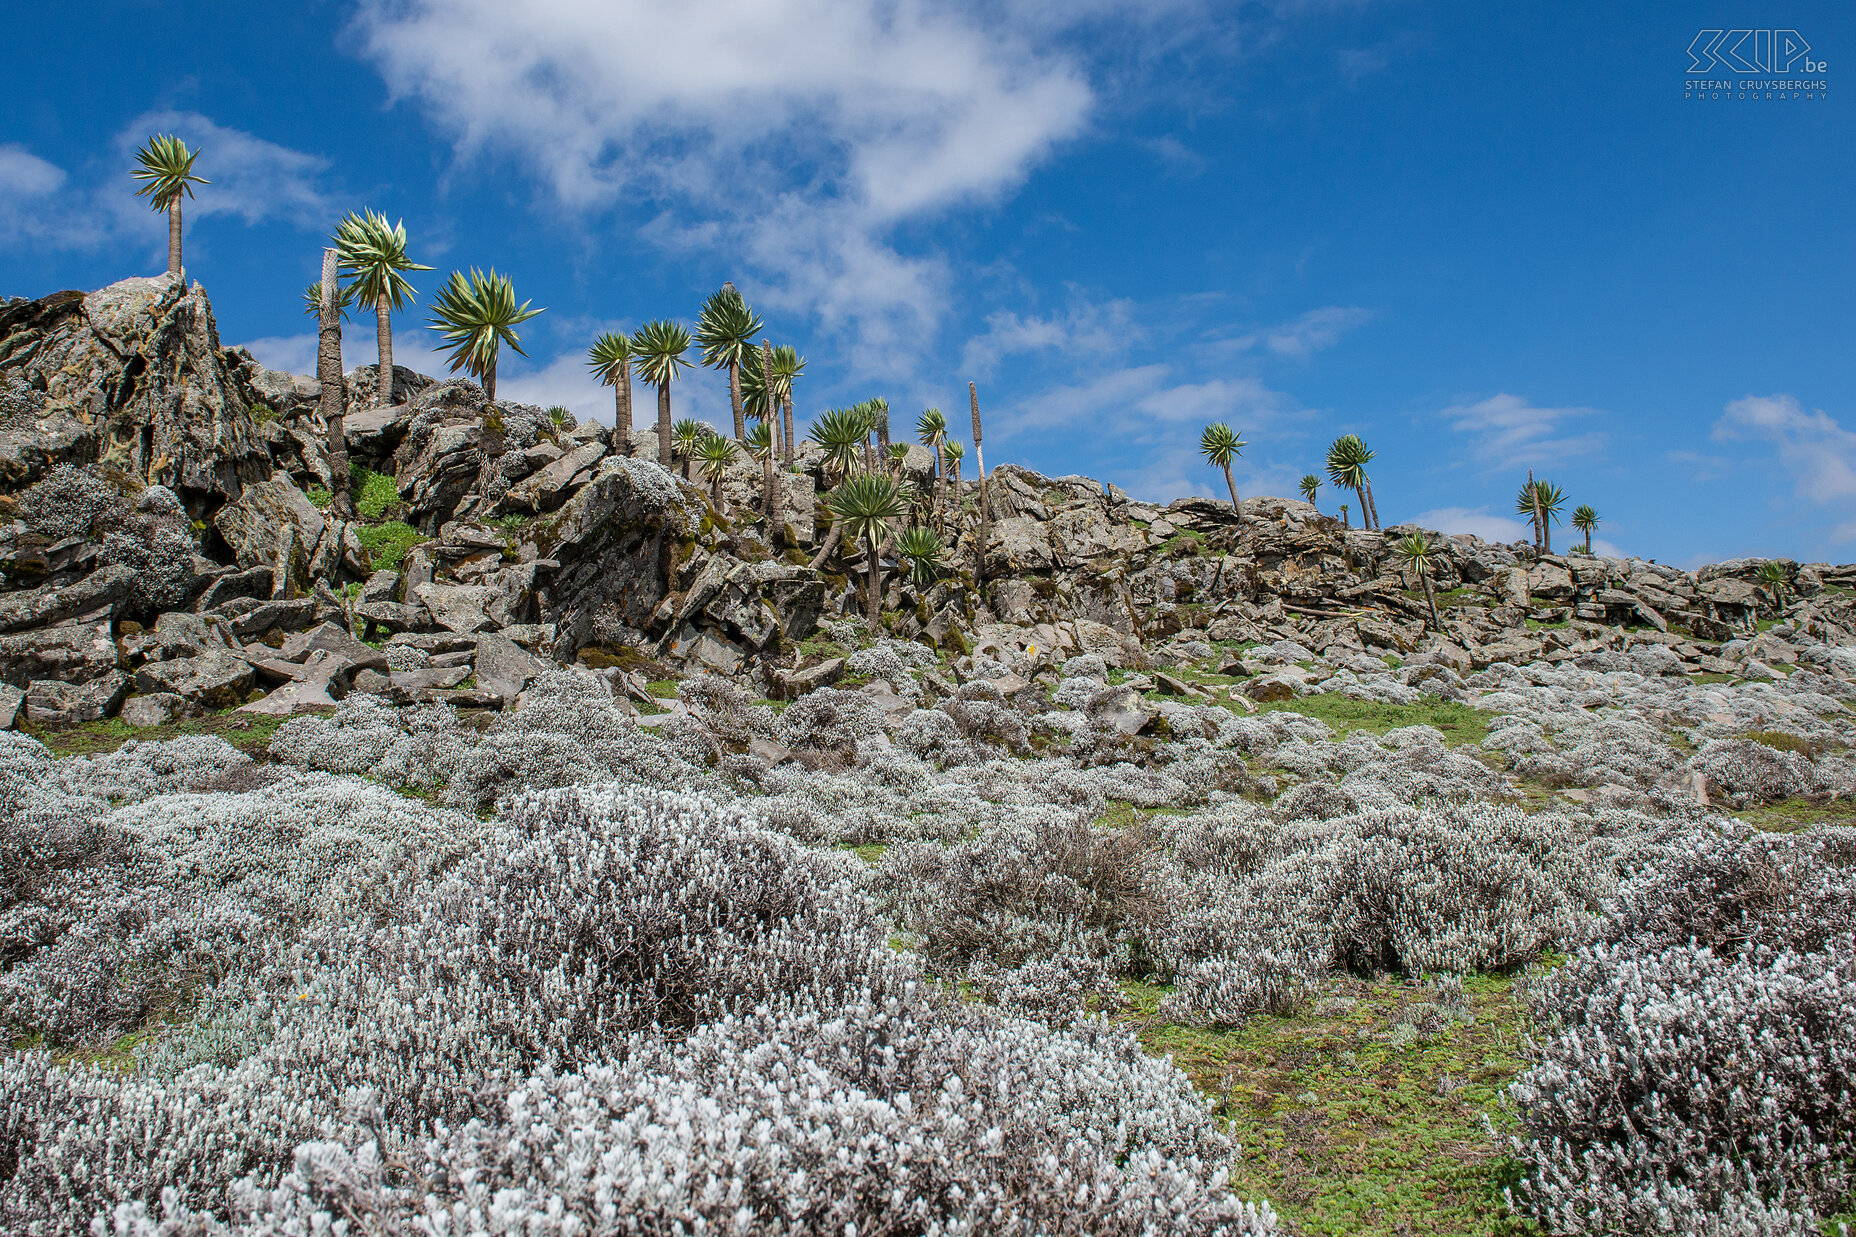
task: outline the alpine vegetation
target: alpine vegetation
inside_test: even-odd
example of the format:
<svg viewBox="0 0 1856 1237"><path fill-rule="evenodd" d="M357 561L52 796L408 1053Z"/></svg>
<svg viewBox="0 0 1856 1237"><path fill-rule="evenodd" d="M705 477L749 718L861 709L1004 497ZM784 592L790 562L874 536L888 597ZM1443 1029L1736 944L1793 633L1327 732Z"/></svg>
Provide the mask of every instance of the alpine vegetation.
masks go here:
<svg viewBox="0 0 1856 1237"><path fill-rule="evenodd" d="M9 939L56 937L9 970L7 1020L71 1042L108 1034L160 991L188 988L187 1011L137 1046L135 1068L75 1063L31 1047L0 1064L7 1160L0 1211L9 1232L316 1232L364 1216L369 1231L658 1232L688 1227L777 1232L990 1227L1003 1214L1022 1232L1274 1232L1272 1213L1230 1197L1220 1167L1235 1151L1179 1073L1101 1022L1060 1029L952 1001L886 943L886 928L840 866L733 810L700 799L610 787L515 795L484 823L406 808L391 825L373 792L315 776L242 796L150 798L118 812L65 790L18 786L8 847L56 876L8 893ZM88 986L52 998L51 954ZM109 972L131 957L152 979L131 990ZM219 858L232 848L258 862L229 871ZM99 940L89 924L113 917L117 937Z"/></svg>
<svg viewBox="0 0 1856 1237"><path fill-rule="evenodd" d="M1532 537L1502 545L1382 518L1404 489L1355 433L1301 463L1300 499L1240 494L1250 444L1228 423L1205 425L1198 446L1217 497L1146 503L1105 482L984 459L978 384L968 380L969 445L935 407L899 423L879 390L822 408L800 355L729 282L681 321L672 306L615 306L586 356L613 403L538 408L498 394L497 369L537 311L488 265L422 291L405 228L370 209L337 222L318 291L318 377L277 372L222 342L204 288L181 278L181 207L213 157L159 137L136 156L170 228L170 274L0 305L0 1231L39 1237L669 1234L1479 1232L1808 1234L1856 1214L1856 566L1741 558L1688 571L1604 552L1597 506L1530 472L1515 501ZM393 364L392 319L423 294L454 374L439 380ZM341 373L341 307L374 311L373 363ZM703 367L727 375L730 426L705 425L701 390ZM1553 550L1565 511L1584 542Z"/></svg>

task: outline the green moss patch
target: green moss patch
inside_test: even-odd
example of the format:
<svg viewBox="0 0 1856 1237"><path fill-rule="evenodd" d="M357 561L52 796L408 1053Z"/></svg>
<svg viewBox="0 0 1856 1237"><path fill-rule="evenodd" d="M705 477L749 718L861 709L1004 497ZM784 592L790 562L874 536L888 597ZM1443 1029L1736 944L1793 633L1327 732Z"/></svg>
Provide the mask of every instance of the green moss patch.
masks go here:
<svg viewBox="0 0 1856 1237"><path fill-rule="evenodd" d="M274 732L285 718L225 710L182 719L159 726L138 729L116 718L83 723L67 727L45 727L23 722L20 729L42 743L57 757L113 753L129 740L163 740L188 735L219 735L240 750L255 754L265 748Z"/></svg>
<svg viewBox="0 0 1856 1237"><path fill-rule="evenodd" d="M398 567L412 548L429 540L410 525L397 521L390 521L384 523L358 526L357 534L373 570L392 570Z"/></svg>
<svg viewBox="0 0 1856 1237"><path fill-rule="evenodd" d="M1332 727L1340 740L1356 730L1381 735L1391 730L1414 725L1429 725L1439 730L1450 745L1479 744L1487 736L1489 715L1460 702L1429 696L1414 704L1402 705L1355 699L1339 693L1326 693L1259 705L1261 711L1287 711L1318 719Z"/></svg>
<svg viewBox="0 0 1856 1237"><path fill-rule="evenodd" d="M1287 1223L1286 1232L1327 1237L1397 1237L1419 1233L1441 1237L1522 1237L1539 1229L1508 1214L1500 1194L1514 1174L1504 1154L1482 1128L1485 1116L1504 1135L1512 1122L1498 1101L1501 1092L1523 1067L1520 1051L1524 1024L1511 976L1470 976L1464 981L1464 1008L1454 1012L1439 1004L1435 993L1397 978L1366 980L1336 976L1304 1011L1291 1016L1259 1016L1232 1030L1197 1028L1166 1022L1156 1012L1166 989L1135 983L1124 984L1133 1006L1124 1017L1150 1052L1169 1055L1213 1103L1244 1151L1230 1185L1241 1197L1268 1200Z"/></svg>

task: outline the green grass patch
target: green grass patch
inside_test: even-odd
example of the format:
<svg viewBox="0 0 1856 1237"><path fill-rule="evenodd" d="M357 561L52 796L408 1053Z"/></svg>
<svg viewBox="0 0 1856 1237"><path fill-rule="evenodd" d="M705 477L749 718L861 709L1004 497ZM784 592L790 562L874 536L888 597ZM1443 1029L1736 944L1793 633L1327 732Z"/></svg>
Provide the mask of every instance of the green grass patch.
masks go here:
<svg viewBox="0 0 1856 1237"><path fill-rule="evenodd" d="M397 520L378 524L361 525L356 532L373 570L391 570L398 567L412 548L429 540L410 525Z"/></svg>
<svg viewBox="0 0 1856 1237"><path fill-rule="evenodd" d="M320 487L311 487L304 493L311 505L320 510L330 507L333 497L331 491Z"/></svg>
<svg viewBox="0 0 1856 1237"><path fill-rule="evenodd" d="M1093 822L1098 828L1123 830L1134 828L1157 816L1187 816L1194 809L1179 807L1141 808L1128 800L1109 799L1105 811Z"/></svg>
<svg viewBox="0 0 1856 1237"><path fill-rule="evenodd" d="M159 726L137 729L116 717L64 727L44 727L28 722L22 723L20 729L43 743L55 756L97 755L117 751L126 741L171 739L185 735L218 735L242 751L255 752L267 746L273 733L285 718L224 710L195 717L181 719Z"/></svg>
<svg viewBox="0 0 1856 1237"><path fill-rule="evenodd" d="M368 521L381 521L390 509L402 502L395 480L392 476L357 466L351 473L351 494L357 514Z"/></svg>
<svg viewBox="0 0 1856 1237"><path fill-rule="evenodd" d="M1487 736L1489 715L1462 703L1428 696L1417 704L1401 705L1355 699L1338 693L1326 693L1258 705L1261 711L1288 711L1319 719L1333 728L1341 739L1355 731L1383 734L1391 730L1412 725L1429 725L1439 730L1450 745L1478 744Z"/></svg>
<svg viewBox="0 0 1856 1237"><path fill-rule="evenodd" d="M1705 684L1718 684L1735 682L1734 676L1730 674L1711 672L1698 672L1690 676L1691 681L1698 685Z"/></svg>
<svg viewBox="0 0 1856 1237"><path fill-rule="evenodd" d="M868 864L874 865L880 861L889 848L889 844L885 843L869 842L846 847L849 851Z"/></svg>
<svg viewBox="0 0 1856 1237"><path fill-rule="evenodd" d="M676 698L678 690L678 681L673 679L664 679L648 682L645 689L656 698Z"/></svg>
<svg viewBox="0 0 1856 1237"><path fill-rule="evenodd" d="M1745 733L1743 737L1778 751L1802 755L1810 759L1815 759L1833 749L1841 749L1844 745L1829 743L1786 732L1760 730Z"/></svg>
<svg viewBox="0 0 1856 1237"><path fill-rule="evenodd" d="M1368 981L1342 976L1329 981L1320 997L1292 1016L1259 1016L1233 1029L1196 1028L1166 1022L1156 1012L1166 989L1134 983L1124 985L1133 1004L1125 1019L1150 1052L1168 1054L1213 1103L1244 1150L1230 1185L1242 1198L1268 1199L1296 1235L1395 1237L1419 1233L1441 1237L1522 1237L1539 1229L1508 1214L1500 1196L1515 1171L1500 1147L1491 1143L1481 1124L1484 1115L1504 1134L1512 1120L1499 1103L1499 1094L1523 1067L1520 1048L1524 1025L1511 976L1470 976L1464 981L1465 1010L1455 1015L1438 1006L1435 993L1393 977Z"/></svg>
<svg viewBox="0 0 1856 1237"><path fill-rule="evenodd" d="M1820 825L1856 827L1856 800L1842 799L1792 798L1761 804L1732 814L1762 830L1770 832L1794 832Z"/></svg>

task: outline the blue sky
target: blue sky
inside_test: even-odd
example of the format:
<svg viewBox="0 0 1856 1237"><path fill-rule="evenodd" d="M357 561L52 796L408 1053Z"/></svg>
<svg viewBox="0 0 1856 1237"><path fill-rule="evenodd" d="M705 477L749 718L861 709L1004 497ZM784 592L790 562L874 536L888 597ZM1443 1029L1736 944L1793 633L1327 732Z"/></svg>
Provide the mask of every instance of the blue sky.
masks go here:
<svg viewBox="0 0 1856 1237"><path fill-rule="evenodd" d="M202 147L203 188L187 219L187 269L212 295L223 336L274 364L307 371L314 356L298 300L336 219L362 205L405 219L428 293L451 268L495 265L545 312L500 371L504 394L611 418L610 395L583 376L591 336L663 315L692 320L703 296L729 278L809 362L797 399L800 415L880 393L903 415L935 403L964 431L967 380L980 384L988 460L1104 477L1147 499L1223 491L1193 448L1206 421L1228 420L1248 439L1239 490L1288 495L1338 432L1367 438L1382 519L1516 537L1511 500L1530 467L1602 513L1601 539L1617 549L1686 565L1751 552L1856 560L1856 133L1847 93L1856 11L1846 3L1447 4L1412 0L1302 0L1241 4L1100 0L740 0L678 5L611 0L328 0L291 5L95 0L89 5L6 5L0 35L16 53L0 119L0 293L32 296L161 269L166 232L127 179L130 151L150 132L173 130ZM1809 47L1787 78L1829 82L1821 98L1685 98L1685 82L1749 76L1688 70L1702 28L1793 30ZM678 410L726 423L725 379L697 370L674 392ZM433 371L421 299L396 325L399 360ZM373 359L371 320L349 330L347 364Z"/></svg>

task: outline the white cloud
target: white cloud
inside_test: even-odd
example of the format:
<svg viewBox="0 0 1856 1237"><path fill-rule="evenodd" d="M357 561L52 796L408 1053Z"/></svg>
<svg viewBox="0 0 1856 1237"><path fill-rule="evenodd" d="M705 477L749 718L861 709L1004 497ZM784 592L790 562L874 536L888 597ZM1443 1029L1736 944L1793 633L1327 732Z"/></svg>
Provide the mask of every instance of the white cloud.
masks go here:
<svg viewBox="0 0 1856 1237"><path fill-rule="evenodd" d="M1138 412L1167 423L1188 422L1195 426L1218 421L1230 423L1242 435L1249 428L1268 427L1280 430L1284 422L1297 415L1289 396L1272 390L1253 377L1211 379L1204 382L1178 384L1155 391L1141 398L1134 406Z"/></svg>
<svg viewBox="0 0 1856 1237"><path fill-rule="evenodd" d="M131 166L135 149L152 134L174 133L200 154L194 170L212 183L194 188L194 197L184 202L183 213L194 218L234 214L250 225L277 218L309 230L332 231L340 213L323 183L331 162L326 158L282 146L241 130L223 126L198 113L168 110L143 114L128 122L115 141L125 167ZM123 196L143 213L149 213L148 200Z"/></svg>
<svg viewBox="0 0 1856 1237"><path fill-rule="evenodd" d="M725 0L698 6L668 6L637 0L362 0L355 23L361 45L395 94L416 101L468 158L507 155L530 166L566 207L583 212L648 201L664 213L653 235L663 243L732 249L764 279L763 300L818 311L827 327L846 327L864 346L864 359L896 367L895 350L938 324L946 301L947 267L939 256L903 253L891 237L895 226L960 204L989 201L1015 187L1058 144L1082 131L1095 99L1080 67L1048 35L1064 21L1061 9L968 10L927 0ZM1045 25L1038 38L1017 22L1028 16Z"/></svg>
<svg viewBox="0 0 1856 1237"><path fill-rule="evenodd" d="M1829 503L1856 496L1856 435L1820 409L1807 412L1794 396L1781 394L1763 397L1750 396L1727 404L1711 433L1717 442L1763 442L1771 446L1781 468L1791 477L1795 494L1813 503Z"/></svg>
<svg viewBox="0 0 1856 1237"><path fill-rule="evenodd" d="M1446 507L1427 511L1399 522L1412 524L1447 535L1470 534L1491 542L1532 541L1531 524L1523 520L1491 513L1485 508Z"/></svg>
<svg viewBox="0 0 1856 1237"><path fill-rule="evenodd" d="M33 154L20 144L0 144L0 187L10 196L23 199L43 197L58 189L67 178L63 169Z"/></svg>
<svg viewBox="0 0 1856 1237"><path fill-rule="evenodd" d="M96 221L70 209L69 195L62 192L68 178L65 170L17 144L0 144L0 243L28 242L61 248L86 247L95 243L101 234Z"/></svg>
<svg viewBox="0 0 1856 1237"><path fill-rule="evenodd" d="M116 242L166 250L166 217L152 210L148 198L136 196L127 174L136 148L152 134L173 133L201 152L195 171L212 183L194 187L194 197L183 200L183 217L190 224L215 215L237 216L249 225L277 218L309 230L332 231L338 213L324 183L330 161L220 125L197 113L162 111L140 115L120 130L114 142L120 162L101 183L72 184L65 171L16 144L0 145L0 242L28 239L45 247L89 249Z"/></svg>
<svg viewBox="0 0 1856 1237"><path fill-rule="evenodd" d="M1124 299L1095 303L1080 298L1068 309L1046 317L1021 315L1012 311L1000 311L987 316L987 331L968 340L962 353L961 371L983 377L989 376L999 361L1008 356L1049 350L1070 357L1113 357L1145 336L1134 320L1132 302Z"/></svg>
<svg viewBox="0 0 1856 1237"><path fill-rule="evenodd" d="M1505 544L1519 541L1531 543L1533 539L1531 522L1522 519L1490 513L1487 508L1447 507L1430 510L1401 521L1448 535L1471 534L1485 541ZM1575 546L1583 546L1583 533L1561 525L1555 525L1552 529L1556 550L1562 552ZM1603 538L1593 537L1593 552L1602 557L1625 557L1623 551L1614 543Z"/></svg>
<svg viewBox="0 0 1856 1237"><path fill-rule="evenodd" d="M1308 311L1292 321L1261 332L1262 341L1271 351L1284 356L1301 358L1335 345L1345 332L1369 320L1372 316L1371 311L1357 307L1330 306Z"/></svg>
<svg viewBox="0 0 1856 1237"><path fill-rule="evenodd" d="M1596 454L1604 448L1608 435L1596 430L1580 434L1563 434L1561 422L1596 415L1599 410L1581 407L1537 408L1521 397L1500 393L1476 403L1456 405L1443 410L1440 415L1457 431L1473 436L1469 452L1480 465L1493 468L1542 468L1571 459Z"/></svg>
<svg viewBox="0 0 1856 1237"><path fill-rule="evenodd" d="M1667 451L1666 457L1670 462L1687 467L1691 471L1690 480L1697 483L1719 479L1727 475L1731 468L1732 461L1728 457L1708 455L1684 449Z"/></svg>
<svg viewBox="0 0 1856 1237"><path fill-rule="evenodd" d="M509 356L499 366L498 397L546 407L564 405L580 417L596 417L610 424L616 415L613 390L599 383L586 366L584 353L576 351L564 354L537 368L522 364L520 358ZM634 408L637 404L639 385L634 379Z"/></svg>
<svg viewBox="0 0 1856 1237"><path fill-rule="evenodd" d="M245 348L263 367L295 374L309 376L315 376L318 351L318 339L314 331L291 336L266 337L249 340L232 346ZM356 363L344 355L345 368L352 368Z"/></svg>

